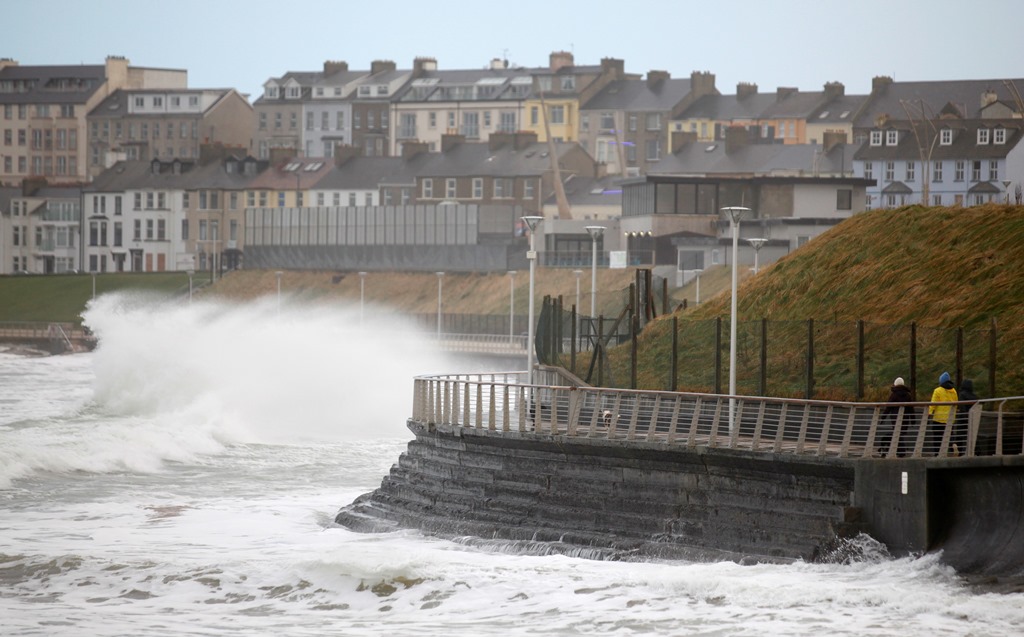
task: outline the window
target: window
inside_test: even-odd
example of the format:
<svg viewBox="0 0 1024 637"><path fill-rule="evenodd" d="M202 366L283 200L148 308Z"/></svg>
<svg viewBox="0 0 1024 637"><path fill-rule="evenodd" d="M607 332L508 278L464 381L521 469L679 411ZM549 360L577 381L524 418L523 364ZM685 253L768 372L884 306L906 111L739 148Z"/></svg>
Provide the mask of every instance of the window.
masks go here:
<svg viewBox="0 0 1024 637"><path fill-rule="evenodd" d="M932 196L932 204L935 206L941 206L942 201L942 197L941 194L936 194Z"/></svg>
<svg viewBox="0 0 1024 637"><path fill-rule="evenodd" d="M360 112L357 111L353 113L353 129L360 129L362 125L361 116Z"/></svg>
<svg viewBox="0 0 1024 637"><path fill-rule="evenodd" d="M841 189L837 191L837 205L836 203L837 210L852 210L852 190L848 189Z"/></svg>
<svg viewBox="0 0 1024 637"><path fill-rule="evenodd" d="M565 76L561 78L561 89L564 91L571 91L575 90L575 76Z"/></svg>
<svg viewBox="0 0 1024 637"><path fill-rule="evenodd" d="M144 98L140 96L138 96L134 98L134 104L136 108L143 108L144 106Z"/></svg>
<svg viewBox="0 0 1024 637"><path fill-rule="evenodd" d="M898 145L899 137L898 131L894 130L887 130L886 133L886 145L890 146L894 146Z"/></svg>
<svg viewBox="0 0 1024 637"><path fill-rule="evenodd" d="M550 123L555 124L565 124L565 111L564 106L558 106L552 106L550 109Z"/></svg>
<svg viewBox="0 0 1024 637"><path fill-rule="evenodd" d="M166 221L163 219L157 219L157 240L164 241L166 240Z"/></svg>
<svg viewBox="0 0 1024 637"><path fill-rule="evenodd" d="M646 115L646 130L661 130L661 113L652 113Z"/></svg>
<svg viewBox="0 0 1024 637"><path fill-rule="evenodd" d="M613 130L615 127L614 113L610 112L602 112L600 115L600 128L606 131Z"/></svg>
<svg viewBox="0 0 1024 637"><path fill-rule="evenodd" d="M873 162L864 162L864 179L873 179Z"/></svg>
<svg viewBox="0 0 1024 637"><path fill-rule="evenodd" d="M344 111L338 111L336 114L336 129L341 131L344 127L345 121L345 115Z"/></svg>
<svg viewBox="0 0 1024 637"><path fill-rule="evenodd" d="M894 180L894 173L895 169L894 166L895 162L891 161L887 161L885 164L885 181L890 182Z"/></svg>
<svg viewBox="0 0 1024 637"><path fill-rule="evenodd" d="M447 111L447 127L450 129L456 129L456 113L453 111Z"/></svg>
<svg viewBox="0 0 1024 637"><path fill-rule="evenodd" d="M457 180L453 178L447 178L446 181L446 198L453 199L457 197L456 192Z"/></svg>
<svg viewBox="0 0 1024 637"><path fill-rule="evenodd" d="M483 178L472 178L472 198L477 199L481 199L483 195Z"/></svg>
<svg viewBox="0 0 1024 637"><path fill-rule="evenodd" d="M534 199L534 182L531 180L526 180L524 184L524 198L529 199Z"/></svg>
<svg viewBox="0 0 1024 637"><path fill-rule="evenodd" d="M539 112L537 106L531 106L530 113L530 125L538 125L538 118Z"/></svg>
<svg viewBox="0 0 1024 637"><path fill-rule="evenodd" d="M461 134L465 136L468 139L475 139L479 138L479 114L474 112L464 112Z"/></svg>
<svg viewBox="0 0 1024 637"><path fill-rule="evenodd" d="M329 112L324 110L321 114L321 130L329 130L330 123L329 122Z"/></svg>
<svg viewBox="0 0 1024 637"><path fill-rule="evenodd" d="M938 161L933 164L933 171L932 182L943 182L943 163L940 161Z"/></svg>
<svg viewBox="0 0 1024 637"><path fill-rule="evenodd" d="M999 164L998 160L990 160L989 167L989 181L997 181L999 178Z"/></svg>
<svg viewBox="0 0 1024 637"><path fill-rule="evenodd" d="M286 204L285 192L279 191L277 194L277 207L284 208Z"/></svg>
<svg viewBox="0 0 1024 637"><path fill-rule="evenodd" d="M162 107L163 105L163 98L158 96L154 96L153 99L153 106L156 107Z"/></svg>
<svg viewBox="0 0 1024 637"><path fill-rule="evenodd" d="M873 130L870 134L870 146L880 146L882 143L882 131Z"/></svg>
<svg viewBox="0 0 1024 637"><path fill-rule="evenodd" d="M494 198L510 198L514 197L513 179L509 178L494 178Z"/></svg>
<svg viewBox="0 0 1024 637"><path fill-rule="evenodd" d="M411 198L411 193L409 188L401 188L401 204L406 205L410 202Z"/></svg>
<svg viewBox="0 0 1024 637"><path fill-rule="evenodd" d="M422 197L425 199L429 199L433 198L433 183L431 178L424 178L422 182Z"/></svg>
<svg viewBox="0 0 1024 637"><path fill-rule="evenodd" d="M993 144L1005 144L1006 140L1006 129L1002 128L996 128L993 132Z"/></svg>
<svg viewBox="0 0 1024 637"><path fill-rule="evenodd" d="M399 137L405 139L416 138L416 115L413 113L402 113L400 116L400 120Z"/></svg>
<svg viewBox="0 0 1024 637"><path fill-rule="evenodd" d="M348 205L351 207L357 207L357 196L355 192L350 192L348 198Z"/></svg>
<svg viewBox="0 0 1024 637"><path fill-rule="evenodd" d="M940 131L940 145L951 145L953 140L953 130L946 128Z"/></svg>
<svg viewBox="0 0 1024 637"><path fill-rule="evenodd" d="M119 194L114 197L114 215L122 215L122 198Z"/></svg>
<svg viewBox="0 0 1024 637"><path fill-rule="evenodd" d="M661 139L654 139L652 140L647 140L646 145L646 159L649 161L657 161L660 159L661 145Z"/></svg>
<svg viewBox="0 0 1024 637"><path fill-rule="evenodd" d="M976 160L972 162L972 175L971 180L976 182L981 180L981 164L982 164L980 160Z"/></svg>
<svg viewBox="0 0 1024 637"><path fill-rule="evenodd" d="M483 111L483 124L485 128L490 129L491 127L491 111Z"/></svg>
<svg viewBox="0 0 1024 637"><path fill-rule="evenodd" d="M916 163L911 161L907 161L905 169L905 181L911 182L915 181Z"/></svg>
<svg viewBox="0 0 1024 637"><path fill-rule="evenodd" d="M332 205L335 206L340 206L341 204L341 196L340 192L334 192L332 196Z"/></svg>
<svg viewBox="0 0 1024 637"><path fill-rule="evenodd" d="M431 129L435 129L437 126L437 116L436 112L432 111L428 113L428 127Z"/></svg>
<svg viewBox="0 0 1024 637"><path fill-rule="evenodd" d="M155 228L153 219L146 219L146 234L145 236L146 240L154 240L154 228Z"/></svg>
<svg viewBox="0 0 1024 637"><path fill-rule="evenodd" d="M987 145L989 142L989 135L990 131L986 128L979 128L977 131L977 144L982 145Z"/></svg>
<svg viewBox="0 0 1024 637"><path fill-rule="evenodd" d="M954 181L964 181L965 167L965 162L962 160L957 160L955 163Z"/></svg>

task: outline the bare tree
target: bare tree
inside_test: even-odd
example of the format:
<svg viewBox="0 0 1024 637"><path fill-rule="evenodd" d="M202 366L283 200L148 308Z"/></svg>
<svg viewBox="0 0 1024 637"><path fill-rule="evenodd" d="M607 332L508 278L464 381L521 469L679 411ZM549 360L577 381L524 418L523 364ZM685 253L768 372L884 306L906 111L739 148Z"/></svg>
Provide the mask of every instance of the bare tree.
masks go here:
<svg viewBox="0 0 1024 637"><path fill-rule="evenodd" d="M922 167L922 205L929 205L931 170L931 158L936 144L939 138L939 132L934 122L934 114L926 112L926 106L922 100L916 104L906 100L899 101L906 114L917 143L919 156ZM912 108L915 110L914 114L910 113Z"/></svg>

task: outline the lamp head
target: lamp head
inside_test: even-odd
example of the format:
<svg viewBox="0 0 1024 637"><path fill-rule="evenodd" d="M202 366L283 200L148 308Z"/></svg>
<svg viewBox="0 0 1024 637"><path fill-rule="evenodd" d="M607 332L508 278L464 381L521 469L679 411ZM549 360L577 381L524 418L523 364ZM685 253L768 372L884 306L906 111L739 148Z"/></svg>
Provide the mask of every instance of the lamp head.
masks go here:
<svg viewBox="0 0 1024 637"><path fill-rule="evenodd" d="M523 216L521 218L527 226L532 233L544 218L540 216Z"/></svg>
<svg viewBox="0 0 1024 637"><path fill-rule="evenodd" d="M750 238L745 240L757 251L758 251L767 243L768 239L764 238Z"/></svg>
<svg viewBox="0 0 1024 637"><path fill-rule="evenodd" d="M602 237L606 227L602 226L595 226L586 226L585 228L589 235L595 240Z"/></svg>
<svg viewBox="0 0 1024 637"><path fill-rule="evenodd" d="M751 212L750 208L738 206L721 207L721 211L725 213L730 218L733 223L739 223L741 219L745 214Z"/></svg>

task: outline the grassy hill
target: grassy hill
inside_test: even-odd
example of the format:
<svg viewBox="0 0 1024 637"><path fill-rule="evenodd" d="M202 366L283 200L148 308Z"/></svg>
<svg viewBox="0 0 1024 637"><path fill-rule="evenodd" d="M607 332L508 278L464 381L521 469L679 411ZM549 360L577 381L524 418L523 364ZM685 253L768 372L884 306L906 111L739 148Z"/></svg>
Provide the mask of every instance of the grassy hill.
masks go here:
<svg viewBox="0 0 1024 637"><path fill-rule="evenodd" d="M965 373L981 380L988 366L978 360L987 354L986 338L994 319L998 331L997 394L1024 395L1024 207L992 204L973 208L909 207L865 212L843 222L800 249L743 281L738 290L738 327L756 325L765 317L773 327L775 348L768 363L776 375L786 374L797 379L776 393L799 396L801 358L808 320L840 326L851 334L858 319L868 323L870 342L887 341L892 355L873 359L870 397L878 398L896 375L907 375L905 326L914 321L919 327L919 394L930 390L941 370L954 368L955 329L962 326L975 359ZM665 316L647 327L641 339L638 385L663 389L670 369L666 350L672 324ZM727 372L730 299L727 289L702 305L675 314L693 334L695 327L723 316L726 368ZM853 337L844 337L843 344L833 344L828 352L815 349L816 376L851 374L855 354ZM740 334L738 346L756 347L758 334ZM619 369L628 353L620 349L612 355ZM690 386L706 389L708 374L704 374L705 383L695 382ZM749 370L745 378L748 389L754 383ZM846 379L844 388L836 397L851 390ZM706 367L706 360L688 362ZM747 352L749 358L757 358L757 352ZM621 371L616 382L624 385Z"/></svg>

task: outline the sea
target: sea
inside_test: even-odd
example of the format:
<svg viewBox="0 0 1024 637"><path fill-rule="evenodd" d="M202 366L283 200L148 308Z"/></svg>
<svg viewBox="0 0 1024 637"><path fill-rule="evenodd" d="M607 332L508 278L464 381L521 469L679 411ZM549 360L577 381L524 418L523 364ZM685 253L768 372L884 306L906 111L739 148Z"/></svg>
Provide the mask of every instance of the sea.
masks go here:
<svg viewBox="0 0 1024 637"><path fill-rule="evenodd" d="M411 529L383 534L359 534L333 523L337 510L377 487L413 437L406 427L416 374L503 370L508 361L443 354L429 334L369 307L302 303L279 297L234 304L167 302L142 295L108 294L93 300L83 316L100 341L91 353L49 356L0 347L0 635L10 636L459 635L680 635L721 636L1022 635L1024 594L971 586L932 554L894 559L868 537L845 563L746 564L667 561L600 561L545 551L544 545L434 538Z"/></svg>

